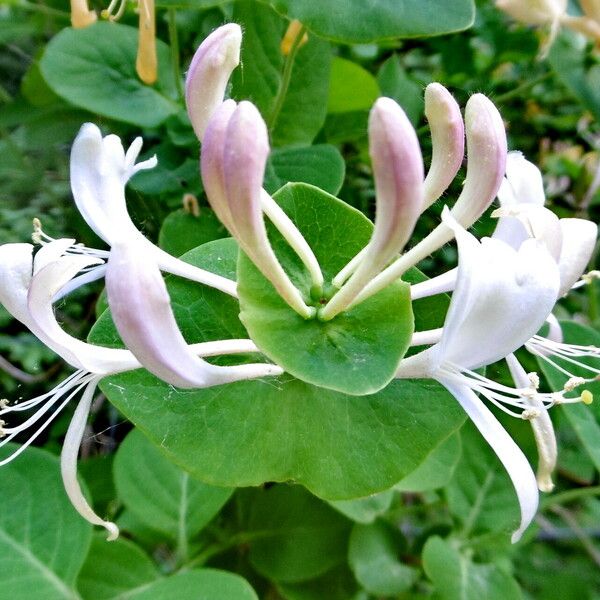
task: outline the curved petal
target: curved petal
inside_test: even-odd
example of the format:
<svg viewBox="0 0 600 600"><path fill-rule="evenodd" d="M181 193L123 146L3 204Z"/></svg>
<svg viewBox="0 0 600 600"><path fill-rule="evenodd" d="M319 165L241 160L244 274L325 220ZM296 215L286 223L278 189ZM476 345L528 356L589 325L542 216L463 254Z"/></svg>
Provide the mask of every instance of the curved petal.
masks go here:
<svg viewBox="0 0 600 600"><path fill-rule="evenodd" d="M269 152L268 133L264 122L258 111L251 103L244 101L238 105L229 122L223 161L226 193L237 241L256 266L275 288L281 297L299 314L305 318L313 316L315 309L306 305L301 295L281 266L269 242L264 222L261 201L264 172Z"/></svg>
<svg viewBox="0 0 600 600"><path fill-rule="evenodd" d="M506 356L521 346L535 334L543 324L554 306L559 286L559 273L556 263L543 244L533 239L526 240L517 251L500 240L484 238L481 243L452 219L446 211L444 218L447 225L454 230L458 245L459 261L456 285L445 321L441 347L441 359L464 368L473 369L496 361Z"/></svg>
<svg viewBox="0 0 600 600"><path fill-rule="evenodd" d="M129 351L92 345L75 338L62 329L56 320L52 305L53 298L80 270L99 261L91 257L67 255L45 266L31 279L28 295L28 309L30 317L30 329L40 340L70 364L76 368L103 375L139 368L139 363Z"/></svg>
<svg viewBox="0 0 600 600"><path fill-rule="evenodd" d="M72 418L65 437L61 454L61 473L65 490L73 506L82 517L92 524L102 526L108 531L107 541L113 541L119 536L119 530L116 524L102 519L95 513L88 503L81 489L77 476L77 459L87 420L97 383L100 378L90 381L85 390Z"/></svg>
<svg viewBox="0 0 600 600"><path fill-rule="evenodd" d="M207 125L213 113L223 101L226 88L232 72L239 64L242 35L241 29L238 24L230 23L218 28L207 37L198 48L192 59L187 75L185 87L186 103L189 116L195 132L199 140L203 141Z"/></svg>
<svg viewBox="0 0 600 600"><path fill-rule="evenodd" d="M508 14L516 20L529 25L543 25L550 24L560 17L567 9L567 0L529 0L525 2L522 0L496 0L496 6Z"/></svg>
<svg viewBox="0 0 600 600"><path fill-rule="evenodd" d="M32 276L33 262L33 245L26 243L11 243L0 245L0 302L13 317L29 327L31 321L27 305L27 295Z"/></svg>
<svg viewBox="0 0 600 600"><path fill-rule="evenodd" d="M178 327L170 305L170 299L157 264L145 255L143 246L133 243L118 243L113 248L107 267L106 284L109 303L115 324L125 344L147 369L165 381L182 388L200 388L228 383L241 380L281 374L282 370L277 366L266 364L251 364L222 367L213 365L195 356L186 343Z"/></svg>
<svg viewBox="0 0 600 600"><path fill-rule="evenodd" d="M224 153L227 136L227 126L238 104L233 100L225 100L215 111L209 121L205 130L200 161L201 176L208 201L219 219L232 235L235 236L235 228L228 203L225 186L224 163Z"/></svg>
<svg viewBox="0 0 600 600"><path fill-rule="evenodd" d="M474 424L503 464L511 480L517 495L521 511L521 520L519 528L512 535L511 541L514 543L518 541L535 516L539 500L538 490L535 476L526 457L495 417L471 389L448 380L438 379L459 402Z"/></svg>
<svg viewBox="0 0 600 600"><path fill-rule="evenodd" d="M474 94L467 103L465 113L467 148L467 171L463 189L451 211L453 216L463 227L468 228L479 218L495 199L505 173L507 153L506 133L502 119L495 105L483 94Z"/></svg>
<svg viewBox="0 0 600 600"><path fill-rule="evenodd" d="M589 263L595 246L597 235L597 224L587 220L574 218L560 219L560 226L562 234L562 246L559 261L559 266L561 281L559 296L566 294L581 276Z"/></svg>
<svg viewBox="0 0 600 600"><path fill-rule="evenodd" d="M325 320L333 318L345 309L372 278L376 276L404 246L412 233L423 206L423 161L416 133L404 112L397 103L388 98L379 98L371 111L369 121L370 154L374 173L376 192L376 214L374 230L360 262L353 275L320 312L320 319Z"/></svg>
<svg viewBox="0 0 600 600"><path fill-rule="evenodd" d="M440 84L434 82L427 86L425 92L425 112L431 132L432 144L432 155L431 164L424 183L424 210L436 201L450 185L461 166L464 154L464 124L459 105L447 89Z"/></svg>

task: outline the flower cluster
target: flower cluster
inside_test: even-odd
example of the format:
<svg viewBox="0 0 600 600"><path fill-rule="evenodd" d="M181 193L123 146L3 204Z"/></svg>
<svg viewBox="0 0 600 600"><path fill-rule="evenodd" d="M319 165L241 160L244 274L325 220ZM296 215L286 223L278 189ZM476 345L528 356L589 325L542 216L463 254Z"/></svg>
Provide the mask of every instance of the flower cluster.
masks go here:
<svg viewBox="0 0 600 600"><path fill-rule="evenodd" d="M581 219L559 219L545 207L541 173L519 153L508 153L504 125L496 108L484 95L474 94L466 104L464 121L458 103L444 87L434 82L425 90L425 108L432 136L433 154L426 176L417 135L400 106L388 97L378 99L369 117L369 140L376 192L376 218L370 242L330 281L325 281L318 259L297 226L262 187L269 146L267 127L253 104L224 99L229 77L239 62L241 31L237 25L226 25L213 32L197 50L186 79L186 98L190 119L202 146L200 168L209 203L231 235L287 305L303 319L327 322L340 317L383 289L444 244L456 239L459 266L443 275L411 286L412 299L453 292L442 329L414 332L411 345L425 348L400 361L395 377L436 379L452 393L503 463L512 480L521 506L521 524L512 539L517 540L536 514L539 490L550 491L557 447L547 409L557 404L592 401L587 390L576 397L568 393L597 376L600 370L580 364L580 357L599 357L600 349L563 344L560 326L551 313L556 301L580 283L596 240L596 225ZM71 151L71 184L74 201L89 226L111 247L107 252L84 247L69 239L52 239L35 223L34 241L41 246L35 253L32 244L6 244L0 247L0 303L76 371L49 393L17 404L1 403L0 447L30 428L34 433L3 464L19 455L75 396L81 396L66 436L61 458L63 482L72 503L84 518L107 529L112 540L118 533L117 527L95 515L83 496L76 477L77 454L96 386L102 377L143 367L164 381L179 388L204 388L244 380L282 375L283 369L269 361L218 367L203 359L208 356L261 352L251 339L233 339L188 345L176 324L162 270L237 297L236 282L168 255L145 238L128 217L124 186L137 171L154 167L157 159L135 163L143 142L138 137L126 151L116 135L102 136L96 125L83 125ZM67 334L56 321L52 304L81 285L104 276L110 310L126 349L105 348L84 342ZM404 253L419 215L443 195L463 163L466 136L468 163L462 192L451 208L444 207L440 224L424 239ZM537 479L524 455L486 404L531 422L539 453ZM267 234L265 215L303 264L312 283L310 299L303 295L278 259ZM513 353L521 347L568 375L564 390L540 392L538 375L526 372ZM493 236L479 240L467 231L497 197L501 206L493 213L499 220ZM502 359L506 361L515 386L497 383L478 370ZM565 362L587 368L589 379L577 377L564 367ZM32 415L16 426L9 423L15 413L28 412ZM326 288L331 291L325 303L314 304ZM545 323L549 325L548 338L538 335Z"/></svg>

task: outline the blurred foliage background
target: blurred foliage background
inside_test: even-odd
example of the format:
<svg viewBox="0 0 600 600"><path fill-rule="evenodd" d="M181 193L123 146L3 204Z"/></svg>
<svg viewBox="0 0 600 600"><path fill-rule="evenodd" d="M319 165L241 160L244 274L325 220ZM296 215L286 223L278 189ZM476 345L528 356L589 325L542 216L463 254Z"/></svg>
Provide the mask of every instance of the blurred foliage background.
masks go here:
<svg viewBox="0 0 600 600"><path fill-rule="evenodd" d="M471 94L482 91L496 103L506 123L510 150L520 150L543 170L549 206L560 216L578 216L598 222L600 198L600 54L591 41L563 30L545 60L538 58L543 31L513 22L488 0L478 0L473 26L446 35L358 42L362 32L320 36L309 25L308 42L299 49L285 97L280 94L286 59L279 46L290 22L268 4L251 0L161 0L156 9L159 65L158 82L148 87L135 74L138 13L129 2L119 23L99 22L85 29L71 29L66 1L4 0L0 5L0 243L29 240L33 216L40 218L49 236L75 238L89 246L103 247L77 213L70 194L68 166L70 144L83 122L90 121L130 142L140 134L144 139L143 156L158 154L158 168L136 176L128 189L128 205L134 221L148 237L176 255L225 233L207 206L198 173L198 144L184 110L181 81L195 48L217 25L234 20L245 29L242 65L233 78L230 95L255 101L269 124L274 147L265 184L272 193L288 180L315 183L373 217L374 192L367 146L367 113L378 95L392 96L404 107L418 131L426 163L431 151L422 98L424 87L434 80L446 85L463 106ZM553 411L560 451L556 492L544 497L538 519L521 543L511 547L507 534L516 506L511 486L482 440L468 423L429 466L431 472L368 499L328 504L299 487L280 484L259 489L217 490L193 480L159 453L100 396L82 450L81 470L97 511L117 519L125 534L115 545L105 544L69 513L61 526L50 513L30 526L75 532L80 544L54 540L59 552L82 556L78 568L52 569L62 584L52 586L32 573L10 598L120 598L253 598L253 593L240 578L219 579L219 572L200 567L221 568L245 577L261 598L287 600L393 598L526 598L572 600L600 598L600 410L597 406L580 419L560 409ZM44 392L69 372L57 358L0 308L0 397L24 398ZM3 506L17 515L23 510L9 484L26 485L32 497L52 489L53 515L70 510L61 495L56 461L35 449L2 471ZM593 282L560 302L558 316L585 326L573 336L598 345L599 285ZM56 308L61 322L72 333L84 338L95 319L96 300L103 289L99 283L78 291ZM67 410L35 444L57 455L70 415ZM456 251L450 244L420 266L430 276L456 265ZM419 221L415 241L427 234L439 220L441 200ZM535 450L525 423L505 423L532 458ZM55 483L41 479L18 484L18 474L55 469ZM493 220L485 216L474 228L480 236L491 232ZM444 197L450 203L459 193L464 171ZM10 584L5 567L0 572L3 589ZM107 7L96 0L91 4L98 12ZM365 7L356 20L371 18ZM290 3L273 3L281 13Z"/></svg>

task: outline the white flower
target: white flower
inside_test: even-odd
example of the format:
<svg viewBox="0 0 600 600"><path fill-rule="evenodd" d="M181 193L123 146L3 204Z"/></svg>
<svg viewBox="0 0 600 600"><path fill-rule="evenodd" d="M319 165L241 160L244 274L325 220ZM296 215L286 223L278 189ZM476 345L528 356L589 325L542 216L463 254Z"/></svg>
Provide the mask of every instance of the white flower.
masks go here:
<svg viewBox="0 0 600 600"><path fill-rule="evenodd" d="M456 223L446 209L443 222L455 232L459 250L459 264L456 285L439 342L428 349L402 361L397 372L398 377L429 377L440 382L455 396L505 466L517 493L521 508L521 525L513 535L513 541L518 540L532 519L537 508L538 498L536 479L524 455L475 392L508 414L528 418L534 417L528 397L536 391L533 386L515 389L495 383L473 370L502 359L521 346L537 332L554 306L559 287L559 272L556 263L543 244L534 239L525 240L517 250L500 240L487 238L480 242ZM552 405L557 397L538 394L543 404Z"/></svg>
<svg viewBox="0 0 600 600"><path fill-rule="evenodd" d="M33 257L33 246L29 244L7 244L0 246L0 303L17 319L29 328L41 341L75 368L75 372L50 391L38 397L12 405L4 400L0 403L0 420L1 447L23 432L33 430L28 439L9 456L0 462L0 466L9 462L20 454L45 430L68 403L81 393L81 398L68 428L61 454L61 471L66 492L77 511L91 523L105 527L111 540L117 538L118 530L115 524L104 520L94 513L83 495L77 479L76 467L78 453L96 387L102 377L140 368L141 364L129 350L107 348L86 343L67 334L59 325L54 314L52 303L65 286L69 286L74 276L83 269L97 263L100 259L83 254L64 254L69 248L73 248L73 240L63 239L47 243ZM257 347L249 340L226 340L192 345L187 350L194 355L211 356L216 354L255 352ZM5 417L28 411L35 411L19 425L8 426ZM222 382L214 378L204 382L195 381L197 388ZM276 368L261 364L262 375L278 372ZM245 365L246 375L251 366Z"/></svg>

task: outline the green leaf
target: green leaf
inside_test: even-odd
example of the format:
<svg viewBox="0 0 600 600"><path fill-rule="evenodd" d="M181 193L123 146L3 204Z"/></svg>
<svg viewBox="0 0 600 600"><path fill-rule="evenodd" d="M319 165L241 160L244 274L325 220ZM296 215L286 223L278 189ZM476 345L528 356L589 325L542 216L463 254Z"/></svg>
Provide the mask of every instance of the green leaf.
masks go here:
<svg viewBox="0 0 600 600"><path fill-rule="evenodd" d="M356 63L336 56L332 62L327 111L331 113L343 113L370 109L375 101L380 95L378 83L371 73Z"/></svg>
<svg viewBox="0 0 600 600"><path fill-rule="evenodd" d="M101 115L142 127L156 127L180 109L179 105L175 102L176 94L173 76L170 66L169 49L162 41L156 40L159 67L158 82L153 88L141 82L135 71L138 33L135 28L108 22L99 22L83 29L65 28L49 42L40 63L40 69L47 83L54 92L72 104Z"/></svg>
<svg viewBox="0 0 600 600"><path fill-rule="evenodd" d="M166 251L175 256L180 256L186 252L205 243L228 236L228 232L218 219L212 209L203 206L199 209L201 214L197 217L182 209L170 213L163 222L159 235L159 246Z"/></svg>
<svg viewBox="0 0 600 600"><path fill-rule="evenodd" d="M182 545L201 530L219 511L230 496L233 490L225 488L212 487L195 480L171 462L137 430L132 430L121 444L116 455L114 465L115 483L119 497L125 505L141 522L174 538Z"/></svg>
<svg viewBox="0 0 600 600"><path fill-rule="evenodd" d="M461 438L463 451L453 477L445 489L450 511L457 520L462 523L464 535L486 532L500 532L508 534L515 530L519 522L519 508L516 496L507 474L496 456L472 424L468 423L461 429Z"/></svg>
<svg viewBox="0 0 600 600"><path fill-rule="evenodd" d="M390 508L394 495L394 490L387 490L380 493L369 496L365 498L361 498L350 500L333 501L329 502L330 505L350 519L358 523L366 524L370 524L379 516L384 513Z"/></svg>
<svg viewBox="0 0 600 600"><path fill-rule="evenodd" d="M559 408L567 419L598 471L600 471L600 404L596 402L589 406L578 404L565 405ZM572 321L560 321L565 343L569 343L579 345L600 347L600 333L589 327ZM553 390L561 390L569 377L559 371L543 359L538 358L538 363ZM556 357L552 357L553 361L570 372L575 376L589 378L594 376L592 372ZM591 392L596 398L600 397L600 382L593 382L583 386ZM598 368L598 358L577 358L581 363L589 365L593 368ZM581 392L581 387L569 395L576 396Z"/></svg>
<svg viewBox="0 0 600 600"><path fill-rule="evenodd" d="M411 79L402 67L398 56L394 54L382 64L377 76L377 80L381 90L382 95L389 97L397 101L404 110L414 126L415 126L421 121L424 109L423 86Z"/></svg>
<svg viewBox="0 0 600 600"><path fill-rule="evenodd" d="M299 486L278 485L269 489L258 492L251 509L249 524L249 537L254 532L261 534L250 546L250 561L259 573L275 581L292 583L308 580L323 574L327 571L345 560L347 542L350 531L350 523L338 513Z"/></svg>
<svg viewBox="0 0 600 600"><path fill-rule="evenodd" d="M263 381L244 382L200 390L176 390L142 370L103 379L100 386L111 402L143 431L168 457L203 481L218 486L252 486L268 481L298 481L320 497L335 500L363 497L389 488L418 466L433 449L464 422L464 414L452 396L433 381L394 381L383 391L367 397L350 396L305 384L288 375ZM177 320L188 342L248 337L238 318L239 307L235 300L215 290L175 278L169 278L168 286ZM209 243L187 254L185 260L224 276L234 277L238 248L231 238ZM91 332L90 341L109 346L122 345L107 310Z"/></svg>
<svg viewBox="0 0 600 600"><path fill-rule="evenodd" d="M92 598L96 600L108 600L116 597L121 594L150 583L159 578L159 573L156 566L150 558L134 543L121 537L113 542L107 543L104 536L95 536L88 555L77 580L77 587L84 598Z"/></svg>
<svg viewBox="0 0 600 600"><path fill-rule="evenodd" d="M346 565L341 565L317 578L307 581L295 584L285 583L278 583L277 588L280 594L287 600L322 600L326 598L328 600L367 600L356 595L358 591L358 587L355 579L352 573Z"/></svg>
<svg viewBox="0 0 600 600"><path fill-rule="evenodd" d="M313 36L298 51L292 69L290 83L277 118L273 114L281 83L284 60L280 47L287 23L267 6L248 0L240 0L234 4L233 20L243 25L244 33L241 60L242 67L235 70L232 79L232 96L237 99L247 99L255 103L268 123L274 145L279 146L294 144L302 145L310 144L325 122L331 52L329 43Z"/></svg>
<svg viewBox="0 0 600 600"><path fill-rule="evenodd" d="M266 171L264 185L266 190L271 194L275 192L288 182L302 182L314 185L333 195L337 194L341 188L345 173L345 163L339 151L334 146L326 144L314 145L315 146L276 148L271 153Z"/></svg>
<svg viewBox="0 0 600 600"><path fill-rule="evenodd" d="M212 569L198 569L180 573L128 591L125 595L113 598L116 600L221 600L258 600L256 593L245 579L233 573Z"/></svg>
<svg viewBox="0 0 600 600"><path fill-rule="evenodd" d="M523 596L519 587L513 577L495 565L481 564L474 563L466 556L460 553L449 541L443 540L439 537L433 536L428 539L423 550L423 564L426 574L433 581L436 591L436 598L443 600L510 600L522 600Z"/></svg>
<svg viewBox="0 0 600 600"><path fill-rule="evenodd" d="M563 30L552 45L548 58L550 64L556 76L582 104L586 108L592 112L596 120L600 120L600 65L595 65L590 69L586 71L587 51L585 43L579 34Z"/></svg>
<svg viewBox="0 0 600 600"><path fill-rule="evenodd" d="M326 322L315 319L305 320L286 304L270 283L247 257L241 252L238 265L238 291L240 302L240 317L251 337L261 351L292 375L306 382L350 394L362 395L377 392L392 380L400 360L408 348L413 330L413 322L409 286L399 280L355 307ZM326 284L369 242L373 225L357 210L316 188L303 184L288 184L275 195L275 199L295 223L313 250L322 269ZM311 279L296 255L274 228L270 227L272 246L286 271L308 302L311 292ZM316 306L326 303L324 299L315 301Z"/></svg>
<svg viewBox="0 0 600 600"><path fill-rule="evenodd" d="M418 572L413 568L401 563L399 558L402 546L399 533L381 521L370 525L355 525L350 538L349 553L349 563L359 583L370 593L377 596L395 596L407 590L414 584L418 577Z"/></svg>
<svg viewBox="0 0 600 600"><path fill-rule="evenodd" d="M459 434L455 433L434 449L424 462L420 466L393 487L398 491L419 493L440 488L447 484L452 477L461 456L461 439Z"/></svg>
<svg viewBox="0 0 600 600"><path fill-rule="evenodd" d="M2 468L3 505L0 514L0 584L11 600L60 600L76 598L74 587L77 575L85 559L91 540L91 527L72 507L63 488L58 459L47 452L30 446L20 457ZM3 453L15 451L17 446L10 444L5 447Z"/></svg>
<svg viewBox="0 0 600 600"><path fill-rule="evenodd" d="M290 19L298 19L311 31L323 37L341 42L358 43L369 42L400 37L418 37L448 33L465 29L472 25L475 14L475 8L472 0L429 0L425 2L418 0L372 0L366 5L363 0L329 0L325 10L322 0L263 0L269 2L279 13Z"/></svg>

